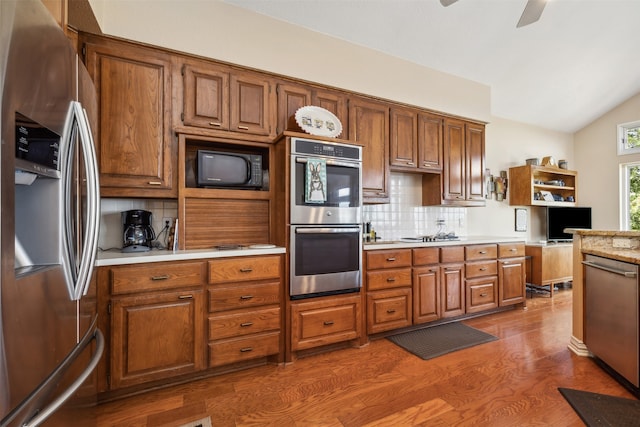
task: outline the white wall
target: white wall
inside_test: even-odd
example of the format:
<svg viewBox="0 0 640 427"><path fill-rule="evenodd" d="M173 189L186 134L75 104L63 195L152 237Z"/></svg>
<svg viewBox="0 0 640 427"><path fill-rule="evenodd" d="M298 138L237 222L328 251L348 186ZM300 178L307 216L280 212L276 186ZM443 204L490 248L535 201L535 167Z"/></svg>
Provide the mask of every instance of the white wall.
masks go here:
<svg viewBox="0 0 640 427"><path fill-rule="evenodd" d="M601 117L575 134L576 162L580 169L578 177L578 194L582 205L594 207L592 214L592 225L594 229L620 230L620 207L619 176L620 164L640 161L640 155L617 156L617 125L640 120L640 95L639 93Z"/></svg>
<svg viewBox="0 0 640 427"><path fill-rule="evenodd" d="M568 160L570 169L574 164L572 136L498 118L490 115L491 94L488 86L420 66L380 53L217 1L169 0L152 3L136 0L90 0L103 31L108 34L281 74L488 122L486 137L486 164L494 175L512 166L524 164L525 158L551 156ZM544 236L542 208L529 209L529 230L525 233L514 231L514 206L488 199L486 208L449 209L429 208L418 210L414 216L425 230L432 231L434 218L456 218L450 228L458 232L473 235L519 236L536 241ZM406 212L410 209L405 205L416 198L407 193L387 207L371 207L366 211L372 214L385 211ZM400 176L396 176L393 182L407 182Z"/></svg>

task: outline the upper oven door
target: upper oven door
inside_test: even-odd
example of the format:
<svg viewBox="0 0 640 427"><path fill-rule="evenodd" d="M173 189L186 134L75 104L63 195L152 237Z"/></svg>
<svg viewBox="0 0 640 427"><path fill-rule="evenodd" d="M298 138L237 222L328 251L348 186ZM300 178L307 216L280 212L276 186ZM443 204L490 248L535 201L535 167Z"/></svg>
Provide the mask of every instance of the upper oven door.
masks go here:
<svg viewBox="0 0 640 427"><path fill-rule="evenodd" d="M306 182L308 174L307 169L309 160L314 157L298 155L291 155L291 224L357 224L361 222L361 206L362 202L361 187L362 172L360 163L333 159L326 159L326 178L325 201L308 202L305 193L308 187Z"/></svg>

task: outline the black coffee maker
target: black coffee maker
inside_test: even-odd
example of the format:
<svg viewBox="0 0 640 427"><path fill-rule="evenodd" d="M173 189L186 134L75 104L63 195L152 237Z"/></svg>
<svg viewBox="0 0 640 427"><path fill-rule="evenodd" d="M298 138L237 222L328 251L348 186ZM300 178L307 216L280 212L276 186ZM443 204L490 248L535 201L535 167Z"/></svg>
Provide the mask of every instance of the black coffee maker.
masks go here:
<svg viewBox="0 0 640 427"><path fill-rule="evenodd" d="M144 210L131 210L122 212L123 234L124 239L122 252L140 252L149 251L152 246L152 241L156 238L155 233L151 225L152 219L152 213Z"/></svg>

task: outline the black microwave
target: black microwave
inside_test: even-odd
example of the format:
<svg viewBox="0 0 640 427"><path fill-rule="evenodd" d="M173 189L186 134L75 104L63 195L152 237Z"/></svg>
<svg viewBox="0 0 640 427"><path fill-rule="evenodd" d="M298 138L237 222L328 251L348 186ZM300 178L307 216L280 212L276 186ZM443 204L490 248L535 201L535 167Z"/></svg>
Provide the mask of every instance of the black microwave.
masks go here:
<svg viewBox="0 0 640 427"><path fill-rule="evenodd" d="M218 151L198 150L197 155L197 185L201 187L223 187L246 188L257 189L262 187L263 183L263 179L262 156L258 154L250 154Z"/></svg>

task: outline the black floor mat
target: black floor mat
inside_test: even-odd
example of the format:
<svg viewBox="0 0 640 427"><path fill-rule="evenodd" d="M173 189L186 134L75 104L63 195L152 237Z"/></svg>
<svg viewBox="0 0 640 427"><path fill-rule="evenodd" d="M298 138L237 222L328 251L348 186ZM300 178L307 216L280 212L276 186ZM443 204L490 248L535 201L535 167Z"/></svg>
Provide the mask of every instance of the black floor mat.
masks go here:
<svg viewBox="0 0 640 427"><path fill-rule="evenodd" d="M391 341L419 357L425 360L431 359L448 353L492 341L499 339L494 336L478 330L458 322L453 322L386 337Z"/></svg>
<svg viewBox="0 0 640 427"><path fill-rule="evenodd" d="M640 402L636 399L630 399L565 388L557 388L588 427L597 426L628 427L636 427L640 426Z"/></svg>

